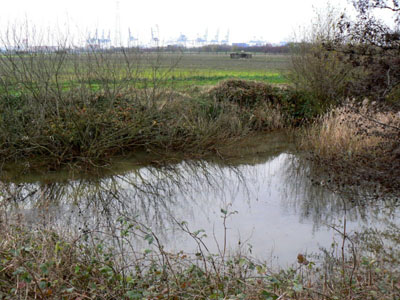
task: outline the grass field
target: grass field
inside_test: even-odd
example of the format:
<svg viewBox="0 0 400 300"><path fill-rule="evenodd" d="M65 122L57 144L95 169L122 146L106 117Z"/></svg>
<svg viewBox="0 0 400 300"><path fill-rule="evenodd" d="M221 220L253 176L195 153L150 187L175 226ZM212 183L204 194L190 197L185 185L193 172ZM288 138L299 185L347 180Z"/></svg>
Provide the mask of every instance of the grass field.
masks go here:
<svg viewBox="0 0 400 300"><path fill-rule="evenodd" d="M279 55L258 53L254 54L252 59L231 59L228 53L186 53L182 55L178 54L163 54L158 62L164 68L171 65L175 66L171 73L172 81L179 86L204 85L212 85L229 78L234 78L261 81L276 84L288 83L284 75L288 72L290 55ZM150 63L156 60L154 56L150 56Z"/></svg>
<svg viewBox="0 0 400 300"><path fill-rule="evenodd" d="M261 81L273 84L284 84L288 82L284 75L276 71L256 71L252 70L248 71L234 70L200 70L192 71L188 69L176 69L172 74L171 83L178 87L183 87L195 85L215 85L220 81L232 78L248 80L252 80Z"/></svg>
<svg viewBox="0 0 400 300"><path fill-rule="evenodd" d="M17 68L21 71L27 69L33 71L30 75L23 72L17 72L18 82L6 82L8 90L15 84L28 83L27 87L31 86L36 88L43 84L47 86L56 84L58 90L61 86L64 89L87 83L92 89L97 90L104 84L113 85L129 85L135 88L147 87L155 85L165 85L181 89L198 85L214 85L223 80L231 78L260 81L275 84L284 84L288 82L285 76L288 70L290 56L286 55L255 53L252 59L231 59L228 53L132 53L92 53L69 54L62 57L55 54L12 55L2 56L3 66L8 65L4 72L8 73L7 68Z"/></svg>
<svg viewBox="0 0 400 300"><path fill-rule="evenodd" d="M208 54L200 53L186 53L181 56L177 67L182 68L216 70L245 71L285 71L288 69L289 59L289 55L254 53L252 59L231 59L228 53L217 53L219 54L212 53ZM166 58L174 55L166 55Z"/></svg>

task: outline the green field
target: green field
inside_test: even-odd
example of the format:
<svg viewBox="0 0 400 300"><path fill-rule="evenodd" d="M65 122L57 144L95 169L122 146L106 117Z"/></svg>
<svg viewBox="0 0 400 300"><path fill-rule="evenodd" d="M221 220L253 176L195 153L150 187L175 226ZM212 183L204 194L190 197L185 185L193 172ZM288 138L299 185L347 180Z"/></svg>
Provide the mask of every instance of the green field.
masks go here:
<svg viewBox="0 0 400 300"><path fill-rule="evenodd" d="M156 85L168 86L172 88L181 88L204 85L214 85L223 80L231 78L260 81L275 84L284 84L288 82L285 76L288 69L290 57L286 55L255 53L252 59L231 59L228 53L183 53L93 53L68 54L62 57L55 54L1 56L3 66L8 65L6 73L13 68L20 69L15 74L18 78L12 82L6 82L7 90L14 86L23 86L34 89L52 86L57 88L68 89L79 86L86 85L95 91L105 84L117 88L121 86L130 86L136 88L150 87ZM29 70L29 74L25 74L20 70Z"/></svg>
<svg viewBox="0 0 400 300"><path fill-rule="evenodd" d="M181 68L214 70L249 71L268 71L272 70L277 71L284 71L288 69L290 55L282 55L258 53L254 53L252 59L232 59L229 57L229 53L208 54L200 53L186 53L179 57L179 61L177 67ZM172 60L174 56L170 54L165 56L165 60Z"/></svg>
<svg viewBox="0 0 400 300"><path fill-rule="evenodd" d="M231 59L228 53L209 54L199 53L186 53L182 55L176 54L163 54L158 61L163 68L173 65L174 67L171 71L171 81L175 83L179 86L204 85L212 85L222 80L232 78L261 81L270 83L279 84L288 83L284 75L288 70L290 57L287 55L279 55L258 53L254 54L252 59ZM156 60L155 57L151 57L149 65Z"/></svg>
<svg viewBox="0 0 400 300"><path fill-rule="evenodd" d="M254 80L266 82L274 84L282 84L287 83L287 80L282 73L275 71L251 71L229 70L194 70L196 71L181 69L177 69L172 72L172 74L170 82L179 87L183 86L200 85L213 85L218 83L219 81L224 80L231 78L250 80Z"/></svg>

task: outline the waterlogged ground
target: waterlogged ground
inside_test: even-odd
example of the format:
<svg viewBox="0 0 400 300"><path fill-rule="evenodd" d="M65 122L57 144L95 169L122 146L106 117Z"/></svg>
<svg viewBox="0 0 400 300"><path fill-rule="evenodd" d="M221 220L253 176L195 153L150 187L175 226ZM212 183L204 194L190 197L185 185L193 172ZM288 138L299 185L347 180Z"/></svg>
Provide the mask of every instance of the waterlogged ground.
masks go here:
<svg viewBox="0 0 400 300"><path fill-rule="evenodd" d="M341 242L336 231L342 231L346 219L346 232L368 228L383 228L391 221L399 220L400 210L396 205L395 199L379 199L372 202L366 200L370 194L338 193L327 187L323 179L315 181L315 171L311 164L295 151L293 145L284 134L274 134L258 137L236 146L234 151L231 145L221 151L218 156L199 161L182 161L165 165L139 165L138 156L117 161L107 174L99 178L80 178L79 174L56 173L41 175L28 175L13 179L9 172L1 183L0 201L7 211L7 217L14 222L26 222L33 228L37 226L55 228L61 232L103 238L128 259L130 253L150 249L158 242L144 234L135 234L131 228L139 224L155 233L167 251L197 252L196 238L201 238L211 252L216 253L239 251L270 262L275 266L286 266L295 262L298 254L317 252L321 246L328 248L334 242Z"/></svg>

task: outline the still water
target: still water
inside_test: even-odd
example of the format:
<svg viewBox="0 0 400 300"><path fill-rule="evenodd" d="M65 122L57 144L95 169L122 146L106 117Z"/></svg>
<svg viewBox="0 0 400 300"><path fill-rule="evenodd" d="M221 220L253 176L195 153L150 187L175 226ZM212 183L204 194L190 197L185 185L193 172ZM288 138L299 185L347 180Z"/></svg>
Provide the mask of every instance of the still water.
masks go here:
<svg viewBox="0 0 400 300"><path fill-rule="evenodd" d="M122 223L131 220L144 225L155 233L167 251L196 252L196 242L182 227L198 233L212 253L216 253L224 248L230 252L241 251L277 266L285 267L295 262L298 253L316 253L320 247L329 247L338 238L332 226L340 229L346 217L348 232L365 228L383 228L388 221L399 219L399 209L390 201L364 201L361 196L339 193L326 185L323 180L313 174L315 170L311 163L298 154L285 136L281 134L271 134L248 142L233 154L228 151L221 157L202 160L184 160L166 165L138 165L138 158L120 160L111 168L109 174L94 178L72 176L59 173L40 175L29 175L16 179L5 178L1 183L0 202L7 203L7 217L20 218L34 228L38 226L75 234L94 234L118 246ZM130 246L139 252L152 246L142 236L132 235L127 237Z"/></svg>

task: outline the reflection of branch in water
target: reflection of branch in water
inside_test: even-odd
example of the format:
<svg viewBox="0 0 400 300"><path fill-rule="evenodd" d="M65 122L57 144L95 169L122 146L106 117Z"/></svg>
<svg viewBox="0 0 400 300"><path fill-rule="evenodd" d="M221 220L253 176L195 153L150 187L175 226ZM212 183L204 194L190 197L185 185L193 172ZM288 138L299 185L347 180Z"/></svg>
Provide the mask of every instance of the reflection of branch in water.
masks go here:
<svg viewBox="0 0 400 300"><path fill-rule="evenodd" d="M243 196L239 201L251 201L257 198L259 193L268 190L278 189L281 203L289 209L301 212L301 220L312 220L316 230L325 223L329 223L343 213L343 202L329 189L328 180L323 177L313 181L308 178L317 178L319 170L310 162L299 156L282 154L273 160L273 154L256 158L269 163L254 166L250 165L222 166L218 163L212 163L204 161L188 161L177 164L160 167L149 167L138 169L124 175L116 175L105 178L89 180L85 179L56 183L21 184L3 183L8 204L15 203L15 209L23 209L25 214L29 214L32 224L41 220L43 224L56 224L63 226L91 229L107 223L119 216L139 216L142 222L167 235L174 234L173 217L188 220L195 219L201 211L210 211L211 207L223 207L228 203L234 203L239 193ZM351 198L348 202L348 220L366 219L372 215L380 213L382 205L370 207L358 198ZM277 164L276 174L268 170L273 164ZM339 194L346 199L349 195L343 193ZM277 186L271 187L272 181Z"/></svg>
<svg viewBox="0 0 400 300"><path fill-rule="evenodd" d="M223 168L203 162L186 162L178 165L161 168L152 167L140 169L125 175L93 180L80 180L58 183L29 184L19 185L11 183L4 184L7 191L8 210L13 202L15 210L25 215L24 220L31 226L38 226L50 228L56 228L63 231L67 228L83 235L96 234L108 240L108 244L123 253L129 246L131 254L133 248L138 249L144 246L143 239L137 236L131 236L129 242L121 243L121 238L115 238L121 236L121 227L117 220L122 218L127 220L134 219L148 226L166 241L171 234L175 235L175 230L179 230L174 220L177 214L190 219L201 207L214 206L220 205L209 201L219 198L214 195L220 195L220 199L224 198L229 186L237 187L228 181L241 182L245 188L244 177L240 170L233 167Z"/></svg>
<svg viewBox="0 0 400 300"><path fill-rule="evenodd" d="M366 188L359 186L336 185L331 179L329 175L316 164L300 156L292 156L288 161L285 171L286 179L290 184L286 186L292 190L287 193L297 197L288 197L283 201L287 206L295 210L299 211L302 219L312 219L315 228L318 229L321 225L330 223L338 217L342 216L346 205L347 207L347 217L349 221L353 221L361 219L365 222L377 217L387 210L381 210L385 207L394 213L399 204L397 198L390 195L382 195L378 198Z"/></svg>
<svg viewBox="0 0 400 300"><path fill-rule="evenodd" d="M277 156L268 155L263 158L264 164L249 165L241 164L226 166L205 161L187 161L177 164L160 167L148 167L137 169L123 175L116 175L98 179L83 179L51 183L28 183L24 184L4 183L2 200L7 199L5 209L9 213L18 211L24 214L30 226L47 226L64 230L69 229L84 235L89 232L107 237L121 236L124 229L118 220L133 220L146 226L172 248L177 245L180 251L189 248L186 237L174 220L186 221L194 228L204 228L210 233L216 217L215 212L226 207L227 203L232 203L232 209L240 211L232 226L239 227L238 232L247 236L250 227L255 237L268 226L267 216L272 216L278 222L290 214L282 213L280 205L284 204L290 209L299 211L302 219L311 219L316 228L343 215L343 204L324 184L315 184L308 178L315 173L312 165L300 156L282 153ZM368 209L349 202L345 204L349 207L347 219L369 216ZM142 237L134 236L129 238L129 247L137 250L147 246ZM280 234L280 230L285 231L287 223L275 227L277 232L273 232L267 227L267 237L263 236L257 240L269 239L269 234ZM107 241L114 247L119 249L123 246L118 239ZM298 231L308 233L309 228ZM270 247L263 243L260 247ZM216 236L224 235L217 232ZM120 251L129 251L124 248Z"/></svg>
<svg viewBox="0 0 400 300"><path fill-rule="evenodd" d="M5 192L8 196L8 204L14 203L19 210L24 212L27 220L33 224L38 223L40 219L45 223L59 224L59 226L73 226L90 230L111 222L119 216L139 216L142 221L152 226L161 232L173 227L171 216L175 216L178 211L187 217L200 207L204 207L209 205L207 194L221 195L221 200L226 192L226 187L231 185L228 180L227 174L237 182L241 182L242 188L245 184L241 171L234 167L222 168L203 162L185 162L180 164L161 168L148 167L140 169L122 176L118 175L107 178L92 180L79 180L59 183L35 184L23 184L3 183ZM49 212L42 214L43 210Z"/></svg>
<svg viewBox="0 0 400 300"><path fill-rule="evenodd" d="M334 219L342 213L341 200L330 191L319 185L315 185L311 179L310 181L310 168L309 161L305 160L302 156L294 156L294 155L287 157L285 167L282 171L284 178L287 197L281 201L288 208L298 212L302 221L311 219L315 229L319 229L321 225L328 220Z"/></svg>

